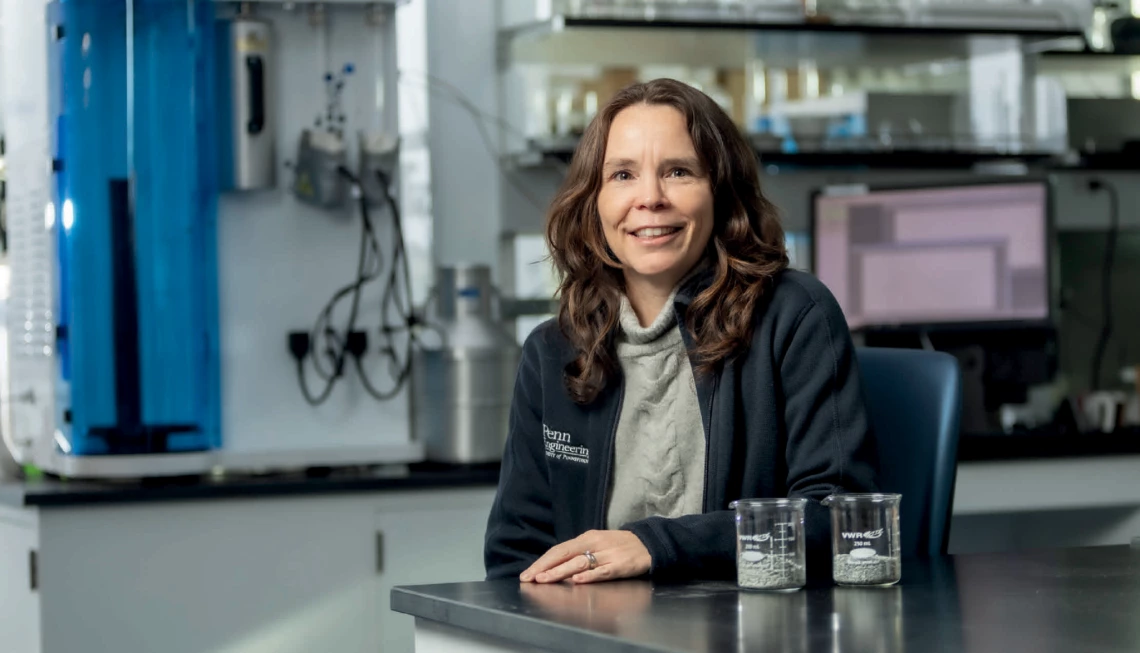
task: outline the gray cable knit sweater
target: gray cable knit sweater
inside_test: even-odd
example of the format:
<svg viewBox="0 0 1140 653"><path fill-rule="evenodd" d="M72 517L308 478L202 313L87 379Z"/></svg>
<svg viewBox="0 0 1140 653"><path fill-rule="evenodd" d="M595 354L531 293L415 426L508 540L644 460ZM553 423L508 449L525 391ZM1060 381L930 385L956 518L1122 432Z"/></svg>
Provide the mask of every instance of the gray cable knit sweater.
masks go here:
<svg viewBox="0 0 1140 653"><path fill-rule="evenodd" d="M705 456L705 441L691 363L677 323L671 295L661 313L649 327L642 327L628 300L623 298L620 318L621 332L617 344L617 352L624 378L625 392L618 423L607 513L607 528L617 529L628 523L653 516L674 517L700 513L702 508Z"/></svg>

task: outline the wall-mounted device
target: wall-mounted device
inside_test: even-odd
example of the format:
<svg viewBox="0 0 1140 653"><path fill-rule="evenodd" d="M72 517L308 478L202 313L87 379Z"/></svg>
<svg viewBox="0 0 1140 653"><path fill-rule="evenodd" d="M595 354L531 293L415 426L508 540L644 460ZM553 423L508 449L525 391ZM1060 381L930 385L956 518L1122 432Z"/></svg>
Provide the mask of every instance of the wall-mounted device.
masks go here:
<svg viewBox="0 0 1140 653"><path fill-rule="evenodd" d="M222 124L221 170L223 190L253 190L271 188L275 185L276 154L275 112L270 82L273 72L272 32L269 23L257 20L247 14L242 14L232 20L219 22L219 52L218 61L222 79L230 79L229 93L220 93Z"/></svg>
<svg viewBox="0 0 1140 653"><path fill-rule="evenodd" d="M346 148L342 139L334 133L325 131L304 130L298 145L297 159L294 165L295 176L293 190L296 196L306 203L325 208L339 207L344 201L346 185L341 169L346 166Z"/></svg>
<svg viewBox="0 0 1140 653"><path fill-rule="evenodd" d="M399 164L399 140L397 135L380 132L360 134L360 180L366 199L373 204L382 204L388 192L380 186L387 181L391 181Z"/></svg>
<svg viewBox="0 0 1140 653"><path fill-rule="evenodd" d="M347 148L344 135L344 129L347 119L342 101L343 95L348 79L355 71L355 65L347 62L337 74L325 71L323 78L326 94L325 109L317 115L312 128L303 130L298 143L297 158L293 164L294 174L293 190L298 199L308 204L327 209L340 207L343 203L347 186L345 171L347 164ZM378 202L380 196L374 196Z"/></svg>

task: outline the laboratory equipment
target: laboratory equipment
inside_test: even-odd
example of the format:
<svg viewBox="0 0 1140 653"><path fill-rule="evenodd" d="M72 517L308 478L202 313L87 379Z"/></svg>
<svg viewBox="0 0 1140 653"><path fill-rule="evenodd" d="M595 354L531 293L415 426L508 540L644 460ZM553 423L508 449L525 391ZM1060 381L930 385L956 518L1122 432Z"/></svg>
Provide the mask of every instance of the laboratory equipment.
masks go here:
<svg viewBox="0 0 1140 653"><path fill-rule="evenodd" d="M1121 54L1140 54L1140 17L1133 15L1122 15L1113 20L1109 28L1114 52Z"/></svg>
<svg viewBox="0 0 1140 653"><path fill-rule="evenodd" d="M276 159L275 108L269 83L273 71L272 38L271 25L244 13L229 21L219 21L219 66L231 80L228 88L223 84L220 89L222 142L230 145L221 148L220 169L222 188L226 190L254 190L274 187L275 181Z"/></svg>
<svg viewBox="0 0 1140 653"><path fill-rule="evenodd" d="M506 439L510 408L520 351L516 340L495 316L493 309L494 290L489 267L484 265L440 267L433 299L438 307L425 318L438 338L436 343L421 342L414 352L412 370L414 425L417 440L424 442L428 459L447 463L482 463L501 459Z"/></svg>
<svg viewBox="0 0 1140 653"><path fill-rule="evenodd" d="M343 33L342 51L360 45L365 77L395 97L395 59L371 57L374 50L395 45L394 19L364 23L360 12L394 13L396 7L329 6L345 18L316 27L290 7L259 4L255 21L247 8L206 0L68 0L44 4L48 10L7 16L6 32L20 36L19 50L37 53L48 84L16 84L4 98L8 131L22 135L6 162L20 170L11 188L21 197L10 208L12 292L23 310L8 315L11 361L6 443L18 462L70 477L135 477L394 463L422 461L424 448L411 437L409 392L394 391L389 402L366 398L357 377L345 377L354 386L316 410L299 398L293 361L283 344L289 332L312 325L312 317L357 267L347 254L361 250L357 205L318 212L293 200L289 191L237 194L224 191L274 186L272 142L283 132L301 134L307 120L280 107L318 103L325 42ZM393 101L379 112L375 103L350 105L337 127L367 126L367 134L399 134ZM379 192L382 208L374 212L374 233L383 246L368 249L377 275L391 276L393 258L386 256L396 200ZM376 138L360 168L372 172L395 164L393 137ZM384 344L385 333L370 298L361 332ZM382 346L357 350L363 365L382 366Z"/></svg>
<svg viewBox="0 0 1140 653"><path fill-rule="evenodd" d="M813 264L815 272L836 297L851 328L1045 322L1050 317L1049 190L1046 181L1029 180L932 187L868 189L864 187L847 187L825 190L815 196L813 210Z"/></svg>
<svg viewBox="0 0 1140 653"><path fill-rule="evenodd" d="M347 186L343 172L347 164L347 146L344 134L346 118L343 106L343 95L348 77L354 73L356 66L347 62L336 76L330 72L323 75L326 96L325 105L314 121L312 128L303 130L299 140L296 160L293 164L295 176L292 188L297 198L309 204L324 208L336 208L342 204ZM378 201L379 195L369 195ZM390 170L386 176L391 177Z"/></svg>
<svg viewBox="0 0 1140 653"><path fill-rule="evenodd" d="M197 135L213 131L213 6L209 3L173 4L156 0L137 0L133 3L59 2L49 5L49 112L44 121L53 125L53 193L44 221L54 239L54 341L43 349L55 366L49 455L40 466L72 475L117 475L128 458L145 453L156 468L173 472L201 469L220 441L215 214L216 178L211 172L217 141ZM13 267L14 281L34 272ZM38 401L18 410L44 410Z"/></svg>
<svg viewBox="0 0 1140 653"><path fill-rule="evenodd" d="M338 135L330 132L314 130L306 130L302 133L298 146L297 160L294 165L295 178L293 188L295 195L304 202L324 208L337 208L344 202L346 186L345 179L339 171L347 165L346 145Z"/></svg>
<svg viewBox="0 0 1140 653"><path fill-rule="evenodd" d="M387 197L387 190L381 187L386 181L393 178L399 165L399 139L395 135L383 133L361 133L359 140L360 172L360 181L365 198L371 203L378 204L384 203Z"/></svg>
<svg viewBox="0 0 1140 653"><path fill-rule="evenodd" d="M1127 154L1140 146L1140 101L1133 98L1089 98L1069 97L1066 102L1067 129L1070 150L1090 154L1121 153Z"/></svg>
<svg viewBox="0 0 1140 653"><path fill-rule="evenodd" d="M1044 179L981 181L951 185L902 188L833 187L816 194L812 206L813 270L835 296L851 328L861 330L867 346L924 348L947 352L959 359L963 380L962 432L976 434L1000 432L1000 406L1025 401L1029 386L1049 381L1056 367L1056 329L1052 326L1050 186Z"/></svg>
<svg viewBox="0 0 1140 653"><path fill-rule="evenodd" d="M899 506L902 495L885 493L868 493L864 494L841 494L828 496L822 502L825 507L830 507L832 529L833 579L837 584L850 586L886 586L896 584L901 579L901 542L899 526Z"/></svg>
<svg viewBox="0 0 1140 653"><path fill-rule="evenodd" d="M732 502L729 507L734 510L737 536L737 577L739 586L748 589L773 590L794 590L802 588L806 583L806 562L804 524L804 510L808 500L800 498L779 498L775 499L743 499Z"/></svg>
<svg viewBox="0 0 1140 653"><path fill-rule="evenodd" d="M803 149L826 147L844 148L861 147L915 149L929 148L943 150L955 144L953 135L961 132L958 122L965 111L966 97L958 94L944 93L897 93L857 90L841 94L776 102L758 117L753 126L756 132L793 140Z"/></svg>

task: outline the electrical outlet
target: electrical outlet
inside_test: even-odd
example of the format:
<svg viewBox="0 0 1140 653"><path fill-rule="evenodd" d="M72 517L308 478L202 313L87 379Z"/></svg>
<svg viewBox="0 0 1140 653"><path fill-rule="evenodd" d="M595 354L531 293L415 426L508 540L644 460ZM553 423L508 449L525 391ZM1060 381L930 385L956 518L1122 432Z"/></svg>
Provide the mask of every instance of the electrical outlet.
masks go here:
<svg viewBox="0 0 1140 653"><path fill-rule="evenodd" d="M368 340L367 333L363 331L354 331L349 334L346 343L346 350L348 354L354 357L359 358L366 354L368 349Z"/></svg>
<svg viewBox="0 0 1140 653"><path fill-rule="evenodd" d="M311 348L310 335L308 332L300 331L288 332L288 344L289 350L293 358L298 361L302 361L309 353Z"/></svg>

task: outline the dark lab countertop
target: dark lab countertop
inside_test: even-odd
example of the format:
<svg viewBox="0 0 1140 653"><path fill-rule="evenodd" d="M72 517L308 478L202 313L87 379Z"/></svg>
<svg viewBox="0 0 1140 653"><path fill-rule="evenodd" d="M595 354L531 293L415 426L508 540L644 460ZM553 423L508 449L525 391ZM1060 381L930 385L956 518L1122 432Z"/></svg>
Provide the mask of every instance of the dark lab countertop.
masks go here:
<svg viewBox="0 0 1140 653"><path fill-rule="evenodd" d="M200 476L125 482L88 482L49 479L0 483L0 504L43 507L94 504L215 499L477 486L493 486L498 482L499 465L451 465L422 463L383 468L333 470L322 473L302 473L259 475ZM1012 435L963 435L960 440L958 457L960 462L997 461L1120 455L1140 455L1140 428L1130 427L1113 434L1063 434L1040 432Z"/></svg>
<svg viewBox="0 0 1140 653"><path fill-rule="evenodd" d="M958 460L962 462L1073 458L1101 456L1140 455L1140 427L1129 426L1112 433L1093 432L1089 433L1065 432L1050 428L1013 434L972 435L964 434L959 439Z"/></svg>
<svg viewBox="0 0 1140 653"><path fill-rule="evenodd" d="M88 482L47 479L0 483L0 503L20 507L31 506L54 507L90 504L129 503L345 493L482 486L491 487L498 483L499 464L458 466L424 463L385 468L349 469L289 474L255 475L201 476L126 482Z"/></svg>
<svg viewBox="0 0 1140 653"><path fill-rule="evenodd" d="M392 593L392 610L526 647L566 653L752 652L822 652L908 651L952 653L1009 653L1045 651L1135 653L1140 645L1140 549L1118 546L1004 554L953 556L934 561L904 560L902 583L886 589L857 589L821 586L790 593L741 592L731 583L704 582L668 586L639 580L583 586L522 584L514 580L395 588Z"/></svg>

